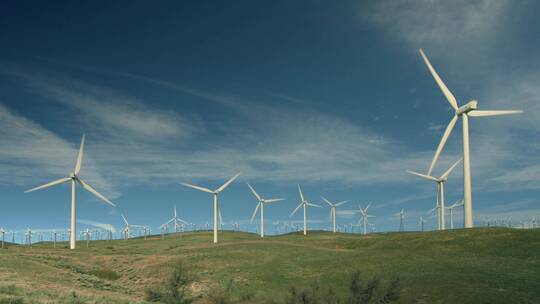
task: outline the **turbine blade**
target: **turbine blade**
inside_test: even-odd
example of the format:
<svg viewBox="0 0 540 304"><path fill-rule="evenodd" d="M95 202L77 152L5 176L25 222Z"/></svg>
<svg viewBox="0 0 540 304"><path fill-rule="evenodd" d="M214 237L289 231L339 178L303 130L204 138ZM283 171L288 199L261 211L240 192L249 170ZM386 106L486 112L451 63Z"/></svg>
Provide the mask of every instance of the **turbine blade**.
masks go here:
<svg viewBox="0 0 540 304"><path fill-rule="evenodd" d="M256 192L250 184L246 182L246 183L250 189L253 194L259 202L262 200L258 193Z"/></svg>
<svg viewBox="0 0 540 304"><path fill-rule="evenodd" d="M334 205L329 201L325 198L321 196L321 197L329 206L333 207Z"/></svg>
<svg viewBox="0 0 540 304"><path fill-rule="evenodd" d="M46 188L59 184L66 182L71 180L71 178L67 177L66 178L62 178L46 184L30 189L25 191L25 193L31 192L42 189Z"/></svg>
<svg viewBox="0 0 540 304"><path fill-rule="evenodd" d="M84 146L85 138L85 134L83 134L82 138L78 155L74 172L77 175L80 171L82 163Z"/></svg>
<svg viewBox="0 0 540 304"><path fill-rule="evenodd" d="M283 198L278 198L276 199L272 199L264 200L264 203L270 203L282 201L286 200Z"/></svg>
<svg viewBox="0 0 540 304"><path fill-rule="evenodd" d="M252 223L254 219L259 208L261 203L259 202L256 207L252 215L250 222L250 224Z"/></svg>
<svg viewBox="0 0 540 304"><path fill-rule="evenodd" d="M189 184L185 183L180 183L180 184L185 186L188 187L201 191L213 194L214 192L212 190L202 187Z"/></svg>
<svg viewBox="0 0 540 304"><path fill-rule="evenodd" d="M450 122L447 127L440 142L433 159L429 169L427 175L431 175L431 173L436 163L445 144L448 138L458 119L458 115L455 115Z"/></svg>
<svg viewBox="0 0 540 304"><path fill-rule="evenodd" d="M364 212L367 212L371 205L372 205L371 201L364 210Z"/></svg>
<svg viewBox="0 0 540 304"><path fill-rule="evenodd" d="M306 205L313 207L323 208L322 207L322 206L315 204L310 203L306 203Z"/></svg>
<svg viewBox="0 0 540 304"><path fill-rule="evenodd" d="M175 218L171 219L165 223L162 224L162 226L166 226L175 220L173 219Z"/></svg>
<svg viewBox="0 0 540 304"><path fill-rule="evenodd" d="M303 203L302 203L298 205L290 215L291 217L293 215L302 207Z"/></svg>
<svg viewBox="0 0 540 304"><path fill-rule="evenodd" d="M123 214L121 214L121 216L126 224L128 227L129 225L129 224L127 220Z"/></svg>
<svg viewBox="0 0 540 304"><path fill-rule="evenodd" d="M115 207L115 204L114 204L104 196L98 192L92 187L81 179L77 179L77 180L83 187L85 189L93 194L105 202Z"/></svg>
<svg viewBox="0 0 540 304"><path fill-rule="evenodd" d="M338 207L348 202L349 201L342 201L338 203L334 206L337 207Z"/></svg>
<svg viewBox="0 0 540 304"><path fill-rule="evenodd" d="M413 171L406 171L409 173L420 177L425 179L434 181L438 181L435 177L428 175L423 174Z"/></svg>
<svg viewBox="0 0 540 304"><path fill-rule="evenodd" d="M301 189L299 185L298 186L299 194L302 202L306 201L305 200Z"/></svg>
<svg viewBox="0 0 540 304"><path fill-rule="evenodd" d="M240 176L241 173L238 173L230 179L215 191L218 193L222 191L230 184L236 179Z"/></svg>
<svg viewBox="0 0 540 304"><path fill-rule="evenodd" d="M432 75L443 93L450 104L454 110L458 110L458 104L455 97L454 96L444 83L435 70L432 66L426 55L424 53L422 49L419 49L420 53Z"/></svg>
<svg viewBox="0 0 540 304"><path fill-rule="evenodd" d="M474 110L467 113L468 116L477 117L493 116L506 115L516 114L523 113L523 111L521 110Z"/></svg>
<svg viewBox="0 0 540 304"><path fill-rule="evenodd" d="M445 180L454 169L462 160L462 158L461 158L453 164L439 179L441 180Z"/></svg>

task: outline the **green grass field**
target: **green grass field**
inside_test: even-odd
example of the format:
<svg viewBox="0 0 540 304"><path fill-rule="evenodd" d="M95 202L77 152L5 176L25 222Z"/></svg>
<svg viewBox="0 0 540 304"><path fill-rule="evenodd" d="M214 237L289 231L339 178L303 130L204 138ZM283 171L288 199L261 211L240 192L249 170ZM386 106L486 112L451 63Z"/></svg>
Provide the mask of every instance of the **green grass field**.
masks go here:
<svg viewBox="0 0 540 304"><path fill-rule="evenodd" d="M248 302L257 303L271 302L280 303L292 286L300 287L317 281L322 286L331 286L339 293L347 292L351 273L358 268L365 280L377 275L383 282L399 277L402 288L402 302L433 303L540 303L540 229L526 230L495 228L474 229L438 232L373 234L368 236L322 232L312 232L307 237L297 234L270 236L262 240L254 234L231 232L220 232L220 244L211 244L211 232L199 232L171 235L164 239L157 236L145 240L139 239L91 242L88 249L82 240L74 252L64 248L65 242L53 250L51 242L36 244L32 248L12 245L0 252L0 303L144 303L144 290L162 283L171 264L181 258L193 271L198 281L191 286L194 293L204 296L228 286L230 293L250 295ZM202 297L198 303L211 303ZM74 299L73 290L80 297Z"/></svg>

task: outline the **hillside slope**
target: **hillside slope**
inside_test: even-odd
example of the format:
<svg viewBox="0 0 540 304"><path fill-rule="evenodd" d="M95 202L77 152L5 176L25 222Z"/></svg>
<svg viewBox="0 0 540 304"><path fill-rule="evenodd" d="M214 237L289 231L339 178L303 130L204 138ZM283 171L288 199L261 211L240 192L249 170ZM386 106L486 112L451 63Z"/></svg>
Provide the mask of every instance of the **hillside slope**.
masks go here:
<svg viewBox="0 0 540 304"><path fill-rule="evenodd" d="M51 243L36 244L32 248L12 245L0 252L0 299L23 298L30 302L68 302L72 291L95 302L107 303L120 302L143 302L145 288L158 285L162 282L171 263L181 258L197 275L197 283L192 287L196 293L205 295L225 285L234 286L229 292L250 294L253 302L261 303L270 299L279 302L292 286L300 286L318 281L322 286L331 286L339 293L346 293L351 272L358 269L366 279L376 276L385 281L399 276L403 290L402 297L405 303L413 299L420 303L540 303L540 230L525 230L494 228L481 228L438 232L373 234L366 236L354 234L334 234L326 232L312 232L307 237L297 234L266 237L263 241L253 234L237 232L221 232L219 245L211 244L211 232L196 232L172 235L164 239L155 236L147 240L139 239L91 242L87 249L84 242L77 243L78 249L71 251L64 248L65 243L53 250Z"/></svg>

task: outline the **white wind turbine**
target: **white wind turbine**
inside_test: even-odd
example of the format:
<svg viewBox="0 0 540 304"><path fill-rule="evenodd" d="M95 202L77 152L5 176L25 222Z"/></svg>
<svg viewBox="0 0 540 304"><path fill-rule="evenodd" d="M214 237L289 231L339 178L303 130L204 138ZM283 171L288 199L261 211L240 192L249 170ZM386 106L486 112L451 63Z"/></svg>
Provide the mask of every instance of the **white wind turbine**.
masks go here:
<svg viewBox="0 0 540 304"><path fill-rule="evenodd" d="M439 144L427 174L430 175L449 136L459 117L462 117L463 145L463 179L464 185L463 189L464 193L464 223L465 228L473 228L472 196L470 164L469 140L468 117L476 117L495 116L522 113L522 110L491 110L485 111L477 110L477 100L472 100L460 107L455 97L447 87L432 66L422 49L420 49L421 55L432 75L451 106L455 111L454 116L448 125Z"/></svg>
<svg viewBox="0 0 540 304"><path fill-rule="evenodd" d="M249 183L246 183L258 202L251 218L250 224L251 223L252 223L255 217L258 210L260 209L260 237L264 239L264 205L268 203L279 202L277 201L281 201L285 200L281 198L275 199L265 199L261 197Z"/></svg>
<svg viewBox="0 0 540 304"><path fill-rule="evenodd" d="M454 163L445 173L438 178L430 175L427 175L412 171L406 171L409 173L418 176L427 180L433 181L437 183L437 195L436 200L437 202L436 207L438 208L439 230L445 230L445 214L444 209L445 211L444 203L445 205L444 194L444 185L447 180L449 175L454 169L463 159L460 159Z"/></svg>
<svg viewBox="0 0 540 304"><path fill-rule="evenodd" d="M359 210L360 215L361 213L361 219L363 223L363 234L365 235L367 234L368 218L376 216L370 215L367 213L371 205L371 203L370 202L364 210L360 205L358 206Z"/></svg>
<svg viewBox="0 0 540 304"><path fill-rule="evenodd" d="M402 208L398 215L399 215L400 219L400 231L404 231L404 224L405 212L403 208Z"/></svg>
<svg viewBox="0 0 540 304"><path fill-rule="evenodd" d="M188 224L187 222L182 219L178 218L177 215L176 204L174 207L174 213L173 218L163 224L162 226L166 227L170 224L173 223L174 227L174 232L177 233L178 231L178 226L179 226L178 222L185 223L183 224Z"/></svg>
<svg viewBox="0 0 540 304"><path fill-rule="evenodd" d="M126 225L122 230L123 236L124 234L124 239L129 239L131 235L132 228L140 228L144 229L145 227L146 226L138 225L130 225L126 217L122 214L121 215L121 216Z"/></svg>
<svg viewBox="0 0 540 304"><path fill-rule="evenodd" d="M463 200L459 200L452 205L448 207L445 208L450 210L450 223L451 229L454 229L453 222L453 212L454 208L460 207L464 205Z"/></svg>
<svg viewBox="0 0 540 304"><path fill-rule="evenodd" d="M308 206L322 208L321 206L314 204L310 203L304 198L303 194L299 185L298 184L298 188L301 201L299 205L294 210L291 214L290 216L294 215L300 208L301 207L303 207L303 211L304 219L303 221L304 229L303 231L304 235L307 235L307 208Z"/></svg>
<svg viewBox="0 0 540 304"><path fill-rule="evenodd" d="M421 230L423 233L424 229L424 225L426 221L423 217L424 216L420 216L419 221L419 223L421 227Z"/></svg>
<svg viewBox="0 0 540 304"><path fill-rule="evenodd" d="M342 201L338 203L332 203L328 200L325 198L321 196L322 199L329 205L331 209L330 213L330 217L332 221L333 233L336 233L336 208L346 203L348 201Z"/></svg>
<svg viewBox="0 0 540 304"><path fill-rule="evenodd" d="M218 194L222 191L238 177L241 173L238 173L226 182L220 187L215 190L210 190L210 189L185 183L180 183L183 185L194 189L212 194L214 203L213 206L213 220L214 224L213 228L214 228L213 242L216 243L218 242L218 237L217 233L218 229L218 214L221 218L221 214L219 210L218 201ZM219 223L222 223L221 219Z"/></svg>
<svg viewBox="0 0 540 304"><path fill-rule="evenodd" d="M82 187L102 200L111 205L116 206L104 196L95 190L95 189L85 182L78 176L81 169L82 162L83 156L83 152L85 139L85 135L83 135L74 171L67 177L62 178L35 188L25 191L25 193L31 192L37 190L47 188L59 184L67 182L71 182L71 222L70 245L70 249L75 249L76 245L76 183L79 183Z"/></svg>

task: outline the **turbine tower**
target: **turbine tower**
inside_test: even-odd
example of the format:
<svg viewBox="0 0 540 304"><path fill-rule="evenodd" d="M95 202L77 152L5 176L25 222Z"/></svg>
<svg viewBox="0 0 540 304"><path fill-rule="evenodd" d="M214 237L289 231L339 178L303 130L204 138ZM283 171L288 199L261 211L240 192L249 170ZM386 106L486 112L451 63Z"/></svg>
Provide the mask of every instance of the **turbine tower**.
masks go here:
<svg viewBox="0 0 540 304"><path fill-rule="evenodd" d="M359 207L359 212L361 215L361 220L363 223L363 234L365 235L367 234L368 218L372 217L376 217L375 216L369 215L367 212L371 205L371 203L369 203L365 209L362 209L362 208L359 204L358 209Z"/></svg>
<svg viewBox="0 0 540 304"><path fill-rule="evenodd" d="M451 106L456 112L448 125L438 146L427 174L430 175L449 136L459 117L462 117L463 144L463 164L464 218L464 224L465 228L473 228L472 192L470 165L469 140L468 117L476 117L495 116L522 113L522 110L491 110L485 111L477 110L477 100L472 100L460 107L455 97L447 87L432 66L421 48L420 53L424 61L442 92Z"/></svg>
<svg viewBox="0 0 540 304"><path fill-rule="evenodd" d="M260 209L260 237L264 239L264 205L267 203L271 203L285 200L281 198L275 199L265 199L261 197L249 183L246 183L258 202L252 216L250 223L252 223L258 210Z"/></svg>
<svg viewBox="0 0 540 304"><path fill-rule="evenodd" d="M463 159L460 159L454 163L445 173L438 178L434 177L430 175L427 175L412 171L406 171L409 173L418 176L427 180L433 181L437 183L437 195L436 200L437 202L436 207L438 208L439 230L445 230L445 214L444 209L445 211L444 203L445 205L444 194L444 185L447 180L449 175L454 169Z"/></svg>
<svg viewBox="0 0 540 304"><path fill-rule="evenodd" d="M46 188L67 182L71 182L71 219L70 242L70 249L75 249L76 245L76 183L80 184L83 188L91 193L103 201L113 206L116 206L104 196L98 192L91 186L87 183L80 179L79 175L81 168L83 157L84 144L85 140L85 136L83 134L80 147L74 170L69 176L54 181L31 189L24 192L26 193Z"/></svg>
<svg viewBox="0 0 540 304"><path fill-rule="evenodd" d="M194 189L212 194L214 203L213 206L213 224L214 224L213 228L214 232L213 239L213 243L218 243L218 237L217 233L218 229L218 214L220 215L218 203L218 194L221 192L238 177L241 173L238 173L226 182L220 187L215 190L210 190L210 189L185 183L180 183L183 185Z"/></svg>
<svg viewBox="0 0 540 304"><path fill-rule="evenodd" d="M348 201L342 201L338 203L333 203L321 196L321 197L330 207L331 208L330 213L330 217L332 221L333 233L336 233L336 208L346 203Z"/></svg>
<svg viewBox="0 0 540 304"><path fill-rule="evenodd" d="M308 202L304 197L301 189L299 185L298 184L298 188L301 201L299 205L294 210L291 214L290 216L294 215L300 208L301 207L303 207L304 220L303 221L304 227L303 234L307 236L307 208L308 206L321 208L321 206L314 204Z"/></svg>

